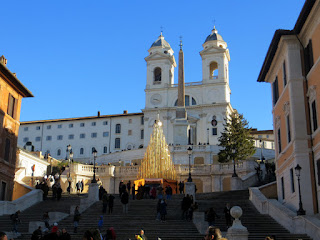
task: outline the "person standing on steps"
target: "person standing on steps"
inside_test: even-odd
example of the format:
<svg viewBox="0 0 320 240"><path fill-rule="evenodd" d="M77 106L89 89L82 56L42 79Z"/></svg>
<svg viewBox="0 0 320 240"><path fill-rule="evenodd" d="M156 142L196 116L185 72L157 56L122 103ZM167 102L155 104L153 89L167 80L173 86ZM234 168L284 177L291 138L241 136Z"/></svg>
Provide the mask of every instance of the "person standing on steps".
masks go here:
<svg viewBox="0 0 320 240"><path fill-rule="evenodd" d="M160 204L160 208L161 222L165 222L165 218L167 214L167 204L165 200L166 199L162 199Z"/></svg>
<svg viewBox="0 0 320 240"><path fill-rule="evenodd" d="M114 201L115 198L111 193L108 198L108 207L109 207L108 212L110 215L113 211Z"/></svg>
<svg viewBox="0 0 320 240"><path fill-rule="evenodd" d="M131 181L129 180L127 184L127 190L129 195L130 195L131 185Z"/></svg>
<svg viewBox="0 0 320 240"><path fill-rule="evenodd" d="M103 206L102 213L106 213L107 212L108 200L108 196L107 192L105 192L102 197L102 202Z"/></svg>
<svg viewBox="0 0 320 240"><path fill-rule="evenodd" d="M13 226L13 232L18 233L18 226L21 222L19 215L20 215L20 210L19 210L14 214L12 214L10 218L11 218Z"/></svg>
<svg viewBox="0 0 320 240"><path fill-rule="evenodd" d="M57 185L57 200L60 201L62 193L62 190L60 182L58 182Z"/></svg>
<svg viewBox="0 0 320 240"><path fill-rule="evenodd" d="M77 229L78 227L81 215L79 211L79 206L76 206L74 213L74 220L73 218L74 224L74 233L77 233Z"/></svg>
<svg viewBox="0 0 320 240"><path fill-rule="evenodd" d="M226 223L227 228L231 227L232 223L230 211L231 207L230 208L230 203L227 203L225 209L224 207L224 211Z"/></svg>
<svg viewBox="0 0 320 240"><path fill-rule="evenodd" d="M132 187L132 200L135 200L135 184L133 184Z"/></svg>
<svg viewBox="0 0 320 240"><path fill-rule="evenodd" d="M209 227L212 226L216 225L215 224L215 219L216 217L220 218L219 217L216 213L212 207L207 211L206 211L205 215L205 219L208 223Z"/></svg>
<svg viewBox="0 0 320 240"><path fill-rule="evenodd" d="M67 232L66 228L62 228L62 232L59 238L59 240L71 240L71 237L69 233Z"/></svg>
<svg viewBox="0 0 320 240"><path fill-rule="evenodd" d="M47 229L50 229L49 221L50 219L48 212L45 212L43 215L42 219L44 222Z"/></svg>
<svg viewBox="0 0 320 240"><path fill-rule="evenodd" d="M82 178L81 185L81 194L83 192L84 188L84 182Z"/></svg>
<svg viewBox="0 0 320 240"><path fill-rule="evenodd" d="M98 228L101 234L103 225L104 220L103 222L103 217L101 214L98 224Z"/></svg>
<svg viewBox="0 0 320 240"><path fill-rule="evenodd" d="M124 190L121 196L121 202L123 206L123 213L126 214L128 213L128 208L129 196L126 190Z"/></svg>

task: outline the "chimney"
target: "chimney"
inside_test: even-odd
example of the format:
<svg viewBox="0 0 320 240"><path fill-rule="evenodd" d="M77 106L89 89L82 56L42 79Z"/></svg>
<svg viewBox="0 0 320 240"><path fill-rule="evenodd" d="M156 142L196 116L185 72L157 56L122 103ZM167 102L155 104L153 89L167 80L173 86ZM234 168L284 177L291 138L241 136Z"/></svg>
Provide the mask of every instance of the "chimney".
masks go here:
<svg viewBox="0 0 320 240"><path fill-rule="evenodd" d="M7 59L2 55L0 58L0 62L4 65L6 66L7 62Z"/></svg>
<svg viewBox="0 0 320 240"><path fill-rule="evenodd" d="M100 112L99 110L97 116L100 117Z"/></svg>
<svg viewBox="0 0 320 240"><path fill-rule="evenodd" d="M123 114L128 114L128 112L129 111L125 110L124 109Z"/></svg>

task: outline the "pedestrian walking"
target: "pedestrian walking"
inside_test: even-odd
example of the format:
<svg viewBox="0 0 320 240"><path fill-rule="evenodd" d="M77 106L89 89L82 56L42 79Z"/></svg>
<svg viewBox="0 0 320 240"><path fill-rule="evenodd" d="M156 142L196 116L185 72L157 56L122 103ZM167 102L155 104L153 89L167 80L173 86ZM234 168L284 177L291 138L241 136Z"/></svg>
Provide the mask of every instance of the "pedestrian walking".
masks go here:
<svg viewBox="0 0 320 240"><path fill-rule="evenodd" d="M121 202L123 206L123 213L126 214L128 213L128 208L129 196L126 190L125 189L121 196Z"/></svg>
<svg viewBox="0 0 320 240"><path fill-rule="evenodd" d="M79 211L79 206L76 206L74 213L74 220L73 218L74 224L74 233L77 233L77 230L81 216L80 212Z"/></svg>
<svg viewBox="0 0 320 240"><path fill-rule="evenodd" d="M77 194L80 195L81 191L81 183L79 180L76 184Z"/></svg>
<svg viewBox="0 0 320 240"><path fill-rule="evenodd" d="M83 192L84 188L84 181L82 179L81 184L81 194Z"/></svg>
<svg viewBox="0 0 320 240"><path fill-rule="evenodd" d="M60 201L62 193L62 189L60 183L58 183L57 186L57 200Z"/></svg>

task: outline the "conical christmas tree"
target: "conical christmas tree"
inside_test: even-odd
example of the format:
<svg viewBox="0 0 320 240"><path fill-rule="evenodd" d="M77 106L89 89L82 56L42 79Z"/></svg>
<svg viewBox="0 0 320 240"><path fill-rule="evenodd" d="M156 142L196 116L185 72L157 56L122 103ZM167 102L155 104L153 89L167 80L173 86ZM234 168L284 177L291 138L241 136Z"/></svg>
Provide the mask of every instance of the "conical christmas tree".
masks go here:
<svg viewBox="0 0 320 240"><path fill-rule="evenodd" d="M139 171L137 178L140 179L161 178L165 179L176 180L176 174L173 162L172 162L169 149L164 136L162 126L162 122L159 120L157 120L153 127L153 131L151 135L149 144L147 148L141 165Z"/></svg>

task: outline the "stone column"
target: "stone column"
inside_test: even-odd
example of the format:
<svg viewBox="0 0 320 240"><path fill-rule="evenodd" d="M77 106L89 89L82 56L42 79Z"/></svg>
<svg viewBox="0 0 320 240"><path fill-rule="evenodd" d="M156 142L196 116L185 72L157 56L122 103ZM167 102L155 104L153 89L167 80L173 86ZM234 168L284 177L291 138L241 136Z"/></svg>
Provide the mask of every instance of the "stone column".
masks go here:
<svg viewBox="0 0 320 240"><path fill-rule="evenodd" d="M185 185L185 194L188 194L190 197L192 194L194 202L196 201L195 190L195 183L193 182L186 182Z"/></svg>
<svg viewBox="0 0 320 240"><path fill-rule="evenodd" d="M89 186L88 196L88 200L92 202L96 202L99 201L99 184L95 183L90 183Z"/></svg>
<svg viewBox="0 0 320 240"><path fill-rule="evenodd" d="M242 210L239 206L235 206L231 208L230 212L232 217L236 219L233 221L233 225L228 229L227 234L226 236L228 240L248 240L248 237L249 233L246 227L244 227L239 219L242 215L243 211Z"/></svg>

